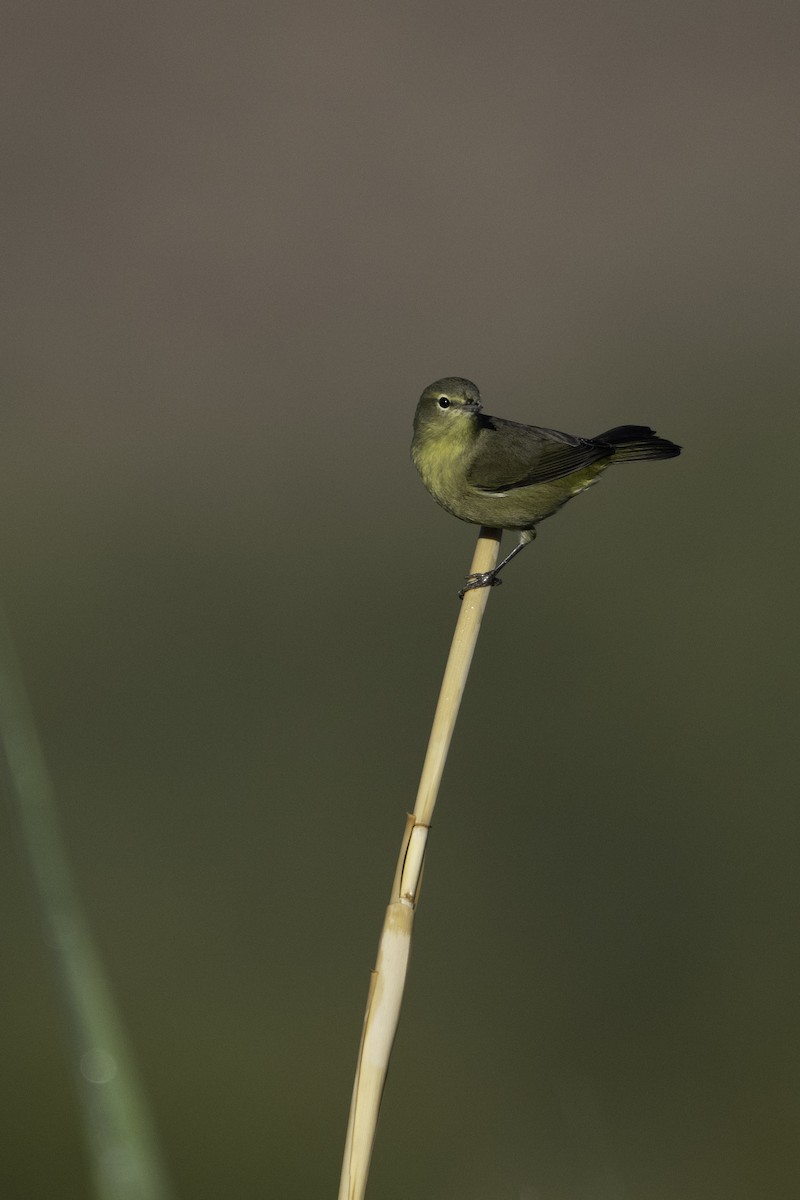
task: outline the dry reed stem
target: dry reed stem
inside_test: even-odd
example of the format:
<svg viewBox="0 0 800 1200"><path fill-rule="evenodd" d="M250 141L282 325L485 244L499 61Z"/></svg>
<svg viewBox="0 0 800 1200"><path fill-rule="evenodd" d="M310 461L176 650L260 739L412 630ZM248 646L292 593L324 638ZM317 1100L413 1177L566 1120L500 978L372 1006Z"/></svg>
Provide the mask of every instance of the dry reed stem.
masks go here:
<svg viewBox="0 0 800 1200"><path fill-rule="evenodd" d="M390 899L381 935L376 964L371 976L350 1110L338 1200L364 1200L380 1103L400 1012L408 964L414 916L418 901L427 837L448 752L490 588L486 587L467 591L463 598L445 671L424 762L413 815L408 815ZM470 570L472 574L490 571L497 563L501 531L482 527Z"/></svg>

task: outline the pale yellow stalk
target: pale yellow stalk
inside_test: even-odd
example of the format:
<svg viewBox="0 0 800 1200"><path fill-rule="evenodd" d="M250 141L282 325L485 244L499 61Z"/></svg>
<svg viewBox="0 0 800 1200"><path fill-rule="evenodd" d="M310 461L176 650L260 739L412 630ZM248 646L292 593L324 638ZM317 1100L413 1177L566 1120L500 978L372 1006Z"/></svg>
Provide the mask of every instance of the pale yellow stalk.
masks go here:
<svg viewBox="0 0 800 1200"><path fill-rule="evenodd" d="M467 591L463 598L437 704L413 814L407 820L390 899L379 944L376 965L372 973L354 1083L338 1200L364 1200L380 1103L401 1006L407 970L414 916L418 901L427 837L447 756L481 622L491 588L485 587ZM470 573L490 572L497 562L501 535L500 530L481 528Z"/></svg>

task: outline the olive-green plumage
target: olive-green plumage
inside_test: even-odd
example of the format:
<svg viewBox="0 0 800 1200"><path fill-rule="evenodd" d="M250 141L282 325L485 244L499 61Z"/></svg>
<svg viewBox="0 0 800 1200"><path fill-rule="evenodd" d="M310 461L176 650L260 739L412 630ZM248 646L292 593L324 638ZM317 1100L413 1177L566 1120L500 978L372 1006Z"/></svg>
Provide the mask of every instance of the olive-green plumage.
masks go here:
<svg viewBox="0 0 800 1200"><path fill-rule="evenodd" d="M429 492L442 507L461 520L485 526L519 531L519 544L496 570L470 587L497 583L496 572L535 536L535 526L597 480L610 464L622 461L668 458L680 454L680 447L656 435L648 426L619 426L593 438L581 438L545 428L520 424L483 414L478 388L465 378L447 377L427 386L419 401L414 420L412 458Z"/></svg>

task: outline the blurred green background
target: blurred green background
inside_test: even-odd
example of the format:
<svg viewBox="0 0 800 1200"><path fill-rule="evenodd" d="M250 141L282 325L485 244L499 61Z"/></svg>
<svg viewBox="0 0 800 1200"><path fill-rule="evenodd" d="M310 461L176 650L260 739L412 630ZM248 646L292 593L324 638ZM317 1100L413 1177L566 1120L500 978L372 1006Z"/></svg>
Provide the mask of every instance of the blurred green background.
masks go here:
<svg viewBox="0 0 800 1200"><path fill-rule="evenodd" d="M133 1041L178 1195L188 1199L335 1196L366 983L476 532L435 508L408 460L411 420L421 388L445 373L475 379L490 413L591 435L620 422L647 423L686 448L676 462L621 468L551 521L491 597L431 839L408 993L379 1128L370 1197L448 1200L794 1200L800 1194L797 912L797 687L798 183L797 8L773 1L701 2L308 3L12 4L4 38L3 400L0 469L2 591L46 749L75 876ZM4 959L1 1193L6 1198L85 1197L89 1182L53 983L14 823L5 805L0 868Z"/></svg>

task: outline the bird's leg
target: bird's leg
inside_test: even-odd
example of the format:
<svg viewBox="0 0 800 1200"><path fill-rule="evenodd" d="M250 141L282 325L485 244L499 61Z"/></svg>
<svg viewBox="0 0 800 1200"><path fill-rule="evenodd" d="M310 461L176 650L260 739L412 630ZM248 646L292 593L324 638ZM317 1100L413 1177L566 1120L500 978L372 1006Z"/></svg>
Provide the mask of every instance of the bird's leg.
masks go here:
<svg viewBox="0 0 800 1200"><path fill-rule="evenodd" d="M522 531L518 543L498 565L490 571L481 573L474 573L467 576L464 587L459 591L459 598L462 599L467 591L482 587L491 587L501 584L502 580L497 577L499 573L535 536L535 529Z"/></svg>

